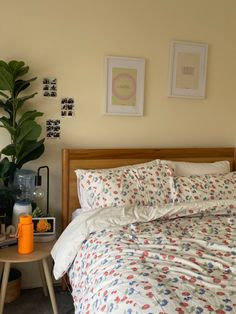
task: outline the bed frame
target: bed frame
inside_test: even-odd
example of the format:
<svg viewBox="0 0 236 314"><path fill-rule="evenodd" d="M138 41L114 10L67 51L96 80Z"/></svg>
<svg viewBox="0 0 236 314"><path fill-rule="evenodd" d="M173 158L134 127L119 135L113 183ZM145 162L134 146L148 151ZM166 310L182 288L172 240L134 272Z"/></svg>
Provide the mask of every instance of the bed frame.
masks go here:
<svg viewBox="0 0 236 314"><path fill-rule="evenodd" d="M197 162L212 162L222 160L228 160L231 165L231 170L236 170L235 148L230 147L228 148L172 148L150 149L146 148L140 149L63 149L62 152L62 227L64 230L70 221L73 210L80 207L79 201L77 196L76 177L74 170L79 168L83 169L104 168L108 168L146 162L155 159L160 159Z"/></svg>

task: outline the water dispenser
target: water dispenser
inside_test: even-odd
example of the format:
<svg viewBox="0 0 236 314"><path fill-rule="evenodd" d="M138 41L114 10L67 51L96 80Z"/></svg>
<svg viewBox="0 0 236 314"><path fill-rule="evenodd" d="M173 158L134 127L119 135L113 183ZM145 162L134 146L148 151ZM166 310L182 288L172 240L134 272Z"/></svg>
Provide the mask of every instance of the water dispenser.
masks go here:
<svg viewBox="0 0 236 314"><path fill-rule="evenodd" d="M35 180L36 172L28 169L19 169L15 171L14 184L19 189L21 193L18 195L16 201L14 205L13 210L12 224L16 227L17 227L19 219L20 216L24 214L24 215L31 214L32 212L32 207L31 203L33 198L33 194L35 190Z"/></svg>

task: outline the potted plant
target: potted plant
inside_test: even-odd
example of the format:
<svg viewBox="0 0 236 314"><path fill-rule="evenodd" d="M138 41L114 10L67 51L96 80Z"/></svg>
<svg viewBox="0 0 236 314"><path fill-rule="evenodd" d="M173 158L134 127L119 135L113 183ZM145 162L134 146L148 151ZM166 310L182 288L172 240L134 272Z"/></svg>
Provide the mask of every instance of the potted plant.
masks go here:
<svg viewBox="0 0 236 314"><path fill-rule="evenodd" d="M35 120L39 117L43 115L43 113L36 110L24 111L23 108L29 99L33 98L37 93L25 94L26 90L36 78L24 79L22 78L29 72L29 67L22 61L13 60L8 63L0 59L0 127L4 129L9 133L10 139L10 143L0 151L0 215L5 212L8 219L8 222L11 221L12 211L15 195L20 192L13 186L14 173L16 169L20 169L24 164L40 157L44 151L44 139L39 139L42 128Z"/></svg>

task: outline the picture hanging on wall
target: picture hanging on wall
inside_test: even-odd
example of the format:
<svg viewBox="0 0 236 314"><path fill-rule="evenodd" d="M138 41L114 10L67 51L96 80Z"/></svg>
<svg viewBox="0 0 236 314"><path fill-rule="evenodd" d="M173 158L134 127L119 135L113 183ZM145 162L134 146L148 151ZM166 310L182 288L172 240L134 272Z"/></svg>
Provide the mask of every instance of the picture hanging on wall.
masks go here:
<svg viewBox="0 0 236 314"><path fill-rule="evenodd" d="M118 115L141 116L143 115L144 97L145 59L138 58L118 57L108 56L105 58L106 88L106 95L105 114L110 115Z"/></svg>
<svg viewBox="0 0 236 314"><path fill-rule="evenodd" d="M55 78L43 78L43 83L42 81L43 87L43 96L46 97L50 97L54 98L57 97L57 79Z"/></svg>
<svg viewBox="0 0 236 314"><path fill-rule="evenodd" d="M60 124L60 120L58 119L49 119L47 120L46 121L46 137L49 139L59 139L60 137L60 131L61 129Z"/></svg>
<svg viewBox="0 0 236 314"><path fill-rule="evenodd" d="M195 98L200 99L205 98L206 72L207 72L207 59L208 45L203 43L197 43L177 41L171 42L170 56L169 79L169 97L174 97Z"/></svg>
<svg viewBox="0 0 236 314"><path fill-rule="evenodd" d="M74 98L70 97L64 97L62 98L61 99L61 116L64 117L73 117L75 114L75 103Z"/></svg>

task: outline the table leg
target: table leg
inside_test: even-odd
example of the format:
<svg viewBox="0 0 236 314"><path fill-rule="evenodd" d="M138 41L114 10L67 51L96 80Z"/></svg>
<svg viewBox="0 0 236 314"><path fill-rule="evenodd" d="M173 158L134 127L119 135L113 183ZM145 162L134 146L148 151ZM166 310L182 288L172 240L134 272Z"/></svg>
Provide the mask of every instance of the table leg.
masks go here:
<svg viewBox="0 0 236 314"><path fill-rule="evenodd" d="M2 282L1 286L0 303L0 314L3 314L4 303L5 299L6 292L8 280L10 269L10 262L5 262L3 272Z"/></svg>
<svg viewBox="0 0 236 314"><path fill-rule="evenodd" d="M43 267L41 261L39 261L39 267L41 279L43 288L44 295L47 296L48 296L48 292L46 283L45 278Z"/></svg>
<svg viewBox="0 0 236 314"><path fill-rule="evenodd" d="M49 270L46 257L42 261L44 272L47 284L50 297L53 310L53 314L58 314L58 311L55 297L54 290L52 282L52 279Z"/></svg>

